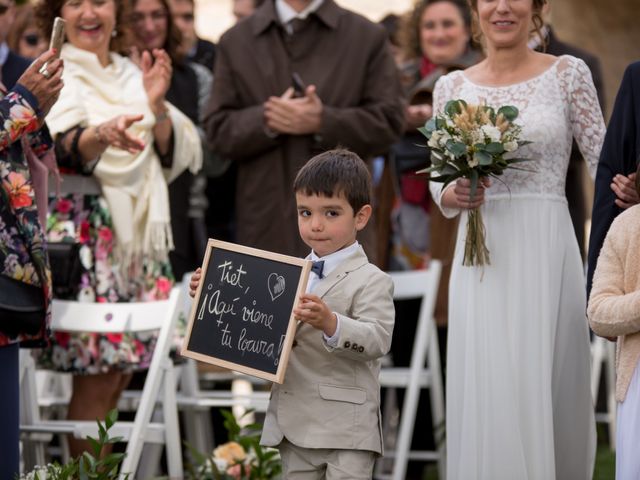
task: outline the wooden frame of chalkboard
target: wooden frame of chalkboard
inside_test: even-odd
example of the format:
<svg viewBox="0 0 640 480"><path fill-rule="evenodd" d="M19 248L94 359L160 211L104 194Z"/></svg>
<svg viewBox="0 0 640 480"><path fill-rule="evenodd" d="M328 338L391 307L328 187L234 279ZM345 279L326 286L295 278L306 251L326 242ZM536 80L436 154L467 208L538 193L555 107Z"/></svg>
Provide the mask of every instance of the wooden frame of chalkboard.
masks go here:
<svg viewBox="0 0 640 480"><path fill-rule="evenodd" d="M292 312L301 294L305 292L312 261L220 241L209 238L202 266L202 277L193 302L186 334L181 352L184 356L278 383L283 383L297 324Z"/></svg>

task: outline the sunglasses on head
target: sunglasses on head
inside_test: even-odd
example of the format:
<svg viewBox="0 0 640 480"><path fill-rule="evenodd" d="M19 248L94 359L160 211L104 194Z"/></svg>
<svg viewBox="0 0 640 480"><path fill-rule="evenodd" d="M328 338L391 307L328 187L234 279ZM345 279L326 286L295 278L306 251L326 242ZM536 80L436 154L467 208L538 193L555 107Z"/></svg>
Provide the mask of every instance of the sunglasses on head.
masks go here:
<svg viewBox="0 0 640 480"><path fill-rule="evenodd" d="M38 34L32 33L31 34L27 34L22 37L23 40L30 46L37 46L40 41L40 37Z"/></svg>

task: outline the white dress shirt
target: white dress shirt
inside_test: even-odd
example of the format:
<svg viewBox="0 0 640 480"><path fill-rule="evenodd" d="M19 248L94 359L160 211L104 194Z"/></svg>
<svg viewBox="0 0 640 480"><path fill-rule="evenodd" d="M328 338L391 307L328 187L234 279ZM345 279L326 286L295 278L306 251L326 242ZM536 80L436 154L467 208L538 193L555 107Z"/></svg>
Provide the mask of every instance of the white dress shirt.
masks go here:
<svg viewBox="0 0 640 480"><path fill-rule="evenodd" d="M324 261L323 270L322 274L325 277L331 273L340 264L359 249L359 244L356 240L353 244L326 256L322 257L318 257L313 251L308 255L306 259L314 261ZM330 337L323 333L324 339L328 346L337 348L340 330L340 319L338 315L336 315L337 321L335 334ZM320 279L315 272L311 272L309 278L306 289L307 293L313 293L314 288Z"/></svg>
<svg viewBox="0 0 640 480"><path fill-rule="evenodd" d="M293 32L290 22L294 19L306 20L309 15L317 10L325 0L312 0L307 7L305 7L302 11L298 12L291 7L285 0L276 0L275 5L277 15L288 34L292 34Z"/></svg>

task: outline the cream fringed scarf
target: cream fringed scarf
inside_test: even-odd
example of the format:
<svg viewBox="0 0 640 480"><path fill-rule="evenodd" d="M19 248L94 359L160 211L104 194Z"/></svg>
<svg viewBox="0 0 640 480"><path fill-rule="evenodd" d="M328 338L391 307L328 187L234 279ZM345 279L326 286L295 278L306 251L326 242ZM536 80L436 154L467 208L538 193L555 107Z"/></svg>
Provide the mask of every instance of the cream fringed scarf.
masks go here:
<svg viewBox="0 0 640 480"><path fill-rule="evenodd" d="M61 52L65 67L63 78L65 84L59 99L45 120L53 136L77 126L95 126L118 115L127 114L144 114L144 118L130 127L129 131L143 140L146 146L143 151L136 154L110 147L101 156L94 173L101 186L112 216L117 242L124 265L129 266L146 257L165 261L169 250L173 249L167 184L188 168L193 174L201 168L202 156L200 140L196 129L190 120L174 107L168 104L170 117L173 125L174 147L172 168L163 171L153 145L152 129L156 120L149 107L143 84L141 71L127 58L111 53L111 63L103 68L94 54L66 43Z"/></svg>

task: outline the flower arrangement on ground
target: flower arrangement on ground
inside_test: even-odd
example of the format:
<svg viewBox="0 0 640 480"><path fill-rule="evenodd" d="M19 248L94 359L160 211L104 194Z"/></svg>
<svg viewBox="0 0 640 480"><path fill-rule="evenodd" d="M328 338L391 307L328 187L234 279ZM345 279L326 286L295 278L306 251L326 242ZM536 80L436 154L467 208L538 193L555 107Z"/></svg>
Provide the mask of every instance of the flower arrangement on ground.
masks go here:
<svg viewBox="0 0 640 480"><path fill-rule="evenodd" d="M460 99L447 101L444 111L435 115L422 127L418 129L428 140L428 146L431 151L431 166L416 173L429 173L431 181L444 183L445 186L459 178L468 178L471 183L471 198L475 195L479 182L486 177L498 178L508 168L524 169L515 165L528 160L511 155L520 147L531 142L520 139L522 127L514 122L519 113L517 107L506 105L497 109L486 105L471 105ZM469 211L467 222L467 227L463 265L469 266L490 264L490 253L485 244L485 230L480 209L476 208Z"/></svg>
<svg viewBox="0 0 640 480"><path fill-rule="evenodd" d="M225 410L221 410L224 420L224 425L228 433L229 441L215 448L210 455L205 455L188 446L193 462L187 466L188 480L269 480L280 478L282 468L278 451L271 448L264 448L259 444L262 425L253 423L241 428L232 412ZM250 414L249 410L245 415Z"/></svg>
<svg viewBox="0 0 640 480"><path fill-rule="evenodd" d="M92 453L86 452L63 465L55 463L44 466L38 466L33 470L20 476L18 480L65 480L88 479L97 480L115 480L120 478L129 479L129 474L121 476L119 469L125 455L124 453L112 453L102 456L103 450L105 446L122 441L122 437L109 437L108 430L117 422L118 412L114 409L108 413L104 424L97 420L99 435L97 439L88 436L87 439L91 445Z"/></svg>

